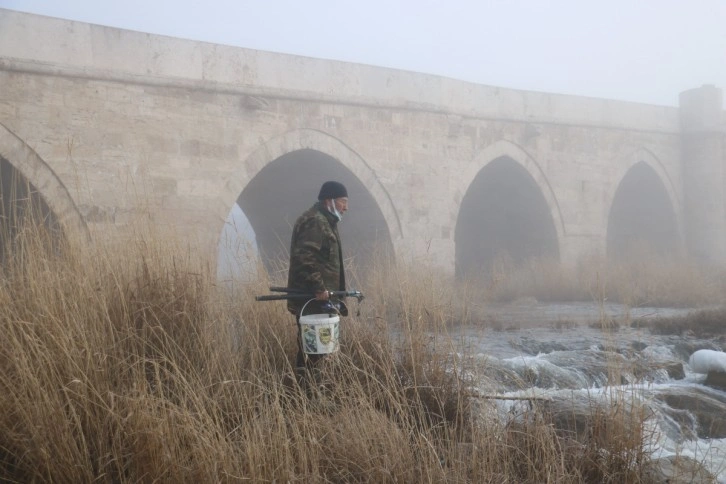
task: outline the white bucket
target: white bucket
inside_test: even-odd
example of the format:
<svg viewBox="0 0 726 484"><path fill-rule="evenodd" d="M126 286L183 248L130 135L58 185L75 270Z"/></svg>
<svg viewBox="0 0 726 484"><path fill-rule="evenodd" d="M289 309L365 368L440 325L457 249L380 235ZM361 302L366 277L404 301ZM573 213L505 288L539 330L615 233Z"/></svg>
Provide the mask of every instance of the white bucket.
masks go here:
<svg viewBox="0 0 726 484"><path fill-rule="evenodd" d="M339 344L339 325L340 317L335 314L312 314L299 317L299 322L301 326L301 334L303 351L307 354L326 354L333 353L338 350Z"/></svg>

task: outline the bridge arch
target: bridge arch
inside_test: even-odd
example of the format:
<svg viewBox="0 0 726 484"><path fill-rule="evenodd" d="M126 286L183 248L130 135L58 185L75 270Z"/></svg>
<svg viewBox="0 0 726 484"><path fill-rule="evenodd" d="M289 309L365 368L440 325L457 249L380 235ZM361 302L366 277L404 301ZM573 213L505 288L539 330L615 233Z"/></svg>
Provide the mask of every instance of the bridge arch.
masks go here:
<svg viewBox="0 0 726 484"><path fill-rule="evenodd" d="M258 239L263 261L285 257L291 227L298 215L314 201L321 183L328 179L338 179L347 185L351 196L351 209L339 229L345 241L344 255L357 257L363 251L367 252L363 259L373 256L370 242L375 238L393 256L397 243L403 236L400 219L388 193L378 179L376 174L359 154L340 140L326 133L311 129L298 129L268 140L245 159L240 170L226 185L223 200L228 209L237 203L245 213ZM261 234L259 228L267 233ZM265 255L265 248L270 249Z"/></svg>
<svg viewBox="0 0 726 484"><path fill-rule="evenodd" d="M84 239L89 237L88 229L77 207L65 186L55 173L40 156L21 139L0 123L0 158L18 172L38 193L67 237L79 233Z"/></svg>
<svg viewBox="0 0 726 484"><path fill-rule="evenodd" d="M535 159L519 146L507 140L500 140L479 152L475 158L459 176L455 186L454 198L456 218L455 243L457 277L471 277L465 272L475 272L492 263L500 250L507 251L515 263L534 256L546 256L559 260L561 243L565 235L565 231L560 208L551 186L544 172ZM486 191L502 191L500 198ZM515 220L509 225L508 215L512 215ZM496 226L496 231L488 230L492 225ZM502 200L506 195L507 203Z"/></svg>
<svg viewBox="0 0 726 484"><path fill-rule="evenodd" d="M606 233L607 255L613 257L623 250L625 244L638 238L650 245L650 249L683 251L684 245L681 197L667 169L651 151L641 148L627 156L626 163L613 164L618 167L614 179L616 183L613 189L607 192L604 206L607 212L604 219L607 225Z"/></svg>

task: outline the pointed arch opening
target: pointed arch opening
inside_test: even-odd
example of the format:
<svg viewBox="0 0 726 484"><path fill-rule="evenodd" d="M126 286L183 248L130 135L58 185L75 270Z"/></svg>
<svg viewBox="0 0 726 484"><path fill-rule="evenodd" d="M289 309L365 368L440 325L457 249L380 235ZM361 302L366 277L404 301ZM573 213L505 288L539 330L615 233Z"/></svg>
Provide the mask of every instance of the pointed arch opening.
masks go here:
<svg viewBox="0 0 726 484"><path fill-rule="evenodd" d="M27 229L33 229L37 235L41 235L36 231L43 228L43 241L50 248L57 246L63 235L59 221L37 188L31 183L5 158L0 156L0 197L2 201L0 208L0 261L4 261L16 248L17 239L20 233Z"/></svg>
<svg viewBox="0 0 726 484"><path fill-rule="evenodd" d="M618 261L626 261L632 258L641 256L644 252L665 255L678 251L682 245L680 239L676 214L667 191L654 169L642 160L631 167L620 182L613 198L608 218L607 237L607 255L609 260Z"/></svg>
<svg viewBox="0 0 726 484"><path fill-rule="evenodd" d="M55 250L59 243L71 237L75 240L79 235L81 242L88 240L89 235L87 227L67 189L51 168L22 140L0 123L0 193L2 200L0 211L0 240L4 257L12 250L19 232L31 224L36 227L45 229L45 235L48 248Z"/></svg>
<svg viewBox="0 0 726 484"><path fill-rule="evenodd" d="M515 264L520 264L532 258L543 257L559 259L558 238L556 228L545 198L536 182L525 168L508 156L502 156L493 160L480 170L467 190L462 200L455 230L456 254L456 275L458 279L486 279L494 263L501 258L505 258Z"/></svg>
<svg viewBox="0 0 726 484"><path fill-rule="evenodd" d="M376 200L360 179L338 159L321 151L304 148L286 153L269 162L249 181L239 195L234 210L237 220L227 222L226 227L233 225L242 231L244 241L237 240L232 242L232 247L238 247L259 258L265 268L275 279L282 280L287 269L292 228L298 216L317 201L317 197L321 184L327 180L338 180L346 186L349 194L349 209L339 226L347 268L361 275L379 259L393 256L392 239L383 213ZM238 265L241 257L233 258L226 261L233 260L231 266ZM223 236L221 243L230 243L229 235ZM253 269L247 257L248 268ZM220 251L220 264L224 261ZM227 274L234 276L228 269Z"/></svg>

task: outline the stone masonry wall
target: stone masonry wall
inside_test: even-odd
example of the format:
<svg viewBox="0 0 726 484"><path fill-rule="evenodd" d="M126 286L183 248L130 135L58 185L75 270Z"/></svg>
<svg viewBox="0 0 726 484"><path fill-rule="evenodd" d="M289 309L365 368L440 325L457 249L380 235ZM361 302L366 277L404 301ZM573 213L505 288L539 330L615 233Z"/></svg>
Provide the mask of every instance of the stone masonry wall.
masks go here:
<svg viewBox="0 0 726 484"><path fill-rule="evenodd" d="M383 204L381 193L389 193L394 213L386 214L390 228L399 221L401 232L392 231L396 252L402 256L428 256L446 269L454 266L454 231L459 205L472 179L489 161L507 155L524 166L537 183L556 222L562 261L573 262L583 255L603 252L610 204L621 179L632 165L645 160L659 175L682 224L681 142L678 109L672 108L481 86L437 77L366 66L283 55L175 39L0 10L0 124L34 150L67 189L90 231L122 228L141 213L149 213L155 222L182 230L213 254L225 219L240 191L260 168L247 162L257 152L282 140L296 139L296 147L304 146L307 138L332 139L363 159L376 179L363 181ZM9 160L22 171L23 160Z"/></svg>

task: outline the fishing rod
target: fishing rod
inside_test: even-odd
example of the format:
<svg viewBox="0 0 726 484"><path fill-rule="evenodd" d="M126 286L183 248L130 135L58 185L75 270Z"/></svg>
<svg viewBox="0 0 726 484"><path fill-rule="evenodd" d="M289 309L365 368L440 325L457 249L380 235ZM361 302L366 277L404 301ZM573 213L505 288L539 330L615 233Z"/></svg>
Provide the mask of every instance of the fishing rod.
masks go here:
<svg viewBox="0 0 726 484"><path fill-rule="evenodd" d="M273 292L279 292L285 294L275 294L258 296L254 297L256 301L287 300L304 299L315 299L316 294L307 290L301 289L273 286L268 289ZM349 290L347 291L327 291L330 298L341 299L351 297L356 298L360 303L364 298L363 294L359 291L355 290Z"/></svg>

